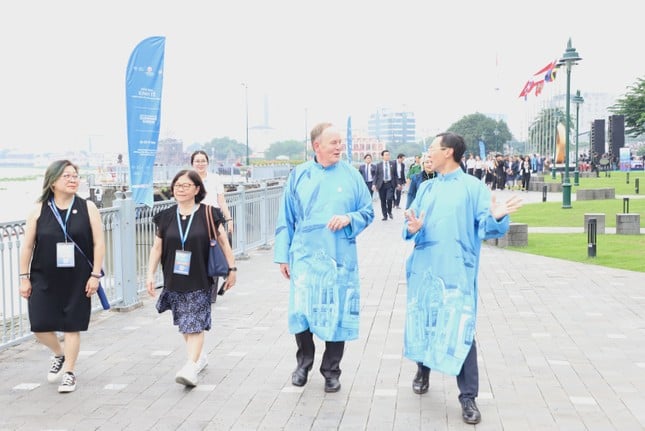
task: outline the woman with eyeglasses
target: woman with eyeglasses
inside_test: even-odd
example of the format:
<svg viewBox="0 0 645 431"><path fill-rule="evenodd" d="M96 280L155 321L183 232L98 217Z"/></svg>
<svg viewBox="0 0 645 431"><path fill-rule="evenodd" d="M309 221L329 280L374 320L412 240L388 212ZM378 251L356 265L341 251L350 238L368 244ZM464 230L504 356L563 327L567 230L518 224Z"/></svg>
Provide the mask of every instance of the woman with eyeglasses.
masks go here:
<svg viewBox="0 0 645 431"><path fill-rule="evenodd" d="M157 309L160 314L171 309L174 323L186 342L188 357L186 364L176 373L175 381L189 387L197 386L198 375L208 364L207 356L203 352L204 332L211 329L211 281L207 274L207 268L210 244L205 211L207 207L201 203L206 193L200 174L192 170L181 170L171 182L171 190L177 204L155 215L154 220L157 230L150 254L146 287L150 296L155 298L155 273L160 262L162 267L164 288L157 302ZM223 228L223 220L220 212L211 207L217 233L218 244L222 249L229 266L229 273L223 286L224 290L232 288L236 281L236 270L234 256Z"/></svg>
<svg viewBox="0 0 645 431"><path fill-rule="evenodd" d="M96 293L102 276L102 264L105 252L103 229L100 214L94 202L78 197L79 178L77 166L67 160L58 160L49 165L45 173L42 193L33 211L27 218L24 243L20 255L20 295L28 300L28 310L31 327L38 341L50 349L53 354L47 378L50 383L60 382L57 392L66 393L74 391L76 387L75 365L80 349L80 332L88 330L91 308L91 296ZM64 333L64 343L60 343L57 332Z"/></svg>
<svg viewBox="0 0 645 431"><path fill-rule="evenodd" d="M196 150L191 156L191 164L196 172L199 174L203 182L206 194L202 202L221 209L226 225L226 230L229 234L233 234L233 220L225 199L225 190L220 176L216 173L208 173L209 159L205 151L201 150Z"/></svg>
<svg viewBox="0 0 645 431"><path fill-rule="evenodd" d="M224 190L224 186L220 176L216 173L208 173L209 159L207 153L202 150L197 150L191 154L191 164L196 172L199 174L202 180L206 194L202 202L217 208L221 211L224 218L224 228L228 235L229 242L232 247L232 237L234 226L232 217L225 199ZM218 285L218 278L214 277L212 281L211 298L211 303L215 303L217 299Z"/></svg>

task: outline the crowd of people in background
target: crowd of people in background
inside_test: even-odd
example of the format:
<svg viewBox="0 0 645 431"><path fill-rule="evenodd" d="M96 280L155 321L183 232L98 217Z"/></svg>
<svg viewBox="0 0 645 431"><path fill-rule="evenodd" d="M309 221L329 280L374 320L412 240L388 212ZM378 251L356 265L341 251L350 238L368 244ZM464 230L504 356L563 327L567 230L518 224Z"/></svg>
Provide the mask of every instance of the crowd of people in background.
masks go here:
<svg viewBox="0 0 645 431"><path fill-rule="evenodd" d="M490 190L515 190L528 191L532 174L541 174L550 172L552 164L551 158L537 154L523 155L503 155L499 153L491 153L484 160L478 155L471 153L462 158L460 165L464 172L484 182ZM388 150L384 150L381 154L381 160L374 162L371 154L364 155L364 162L357 168L371 192L378 191L383 205L382 212L384 221L392 217L392 208L398 209L400 205L401 193L407 189L410 194L411 179L420 174L425 175L424 180L428 177L424 167L425 154L414 155L414 162L406 168L404 154L399 153L395 162L390 160L390 154ZM384 187L383 180L383 166L391 166L385 171L390 171L393 179L391 186ZM581 166L586 163L586 159L581 154L580 159Z"/></svg>

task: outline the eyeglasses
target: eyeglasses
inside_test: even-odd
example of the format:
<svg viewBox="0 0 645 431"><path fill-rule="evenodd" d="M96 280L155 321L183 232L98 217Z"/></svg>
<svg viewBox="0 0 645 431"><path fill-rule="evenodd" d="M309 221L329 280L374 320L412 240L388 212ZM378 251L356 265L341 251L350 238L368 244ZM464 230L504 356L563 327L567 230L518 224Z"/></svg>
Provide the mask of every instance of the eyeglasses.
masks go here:
<svg viewBox="0 0 645 431"><path fill-rule="evenodd" d="M65 173L67 174L62 174L61 177L62 178L67 182L73 181L77 181L79 180L79 176L76 174L69 174Z"/></svg>
<svg viewBox="0 0 645 431"><path fill-rule="evenodd" d="M174 185L174 189L179 190L184 190L184 191L188 190L194 186L195 186L195 184L189 183L177 183Z"/></svg>

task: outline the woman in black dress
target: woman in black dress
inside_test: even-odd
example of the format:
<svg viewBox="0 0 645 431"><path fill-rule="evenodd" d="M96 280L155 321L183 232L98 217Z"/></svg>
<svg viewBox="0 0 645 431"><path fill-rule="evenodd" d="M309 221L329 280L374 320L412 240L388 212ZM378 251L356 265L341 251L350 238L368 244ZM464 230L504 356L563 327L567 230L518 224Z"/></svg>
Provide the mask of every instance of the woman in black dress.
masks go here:
<svg viewBox="0 0 645 431"><path fill-rule="evenodd" d="M105 250L102 223L99 211L93 202L76 196L79 184L78 168L68 160L60 160L52 163L46 170L43 185L43 191L34 210L27 218L24 244L20 256L20 295L28 300L28 309L31 328L38 340L53 352L48 379L52 384L62 378L58 391L62 393L71 392L76 389L75 365L80 347L80 332L88 330L91 308L91 295L97 292ZM57 332L64 332L64 344L59 343Z"/></svg>
<svg viewBox="0 0 645 431"><path fill-rule="evenodd" d="M207 206L200 204L206 193L201 177L197 172L190 170L182 170L172 180L171 189L177 204L155 215L154 219L157 229L150 255L146 288L151 297L155 297L155 273L160 262L162 266L164 287L157 303L157 310L161 313L167 310L172 310L173 321L183 336L187 347L188 359L186 363L177 373L175 378L176 382L190 387L196 386L199 374L207 364L207 357L203 353L204 331L211 328L211 281L207 274L207 265L210 246L205 214ZM223 285L226 291L235 285L236 279L235 259L226 234L223 228L223 217L221 211L208 206L212 211L218 234L218 243L223 251L229 266L229 273Z"/></svg>

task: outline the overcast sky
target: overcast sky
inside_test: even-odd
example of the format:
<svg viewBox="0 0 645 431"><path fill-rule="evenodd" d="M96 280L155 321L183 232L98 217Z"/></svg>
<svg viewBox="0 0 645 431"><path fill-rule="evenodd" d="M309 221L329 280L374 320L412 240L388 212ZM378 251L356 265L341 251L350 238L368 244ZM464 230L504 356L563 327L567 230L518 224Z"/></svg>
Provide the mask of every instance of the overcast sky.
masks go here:
<svg viewBox="0 0 645 431"><path fill-rule="evenodd" d="M85 0L27 0L0 2L0 103L2 148L15 148L28 151L87 147L90 140L96 151L127 151L124 78L126 66L133 47L149 36L166 36L166 43L160 138L175 137L189 144L227 135L244 143L245 127L244 81L248 85L250 126L264 123L264 97L269 102L269 123L282 138L304 139L305 127L322 120L344 125L349 114L355 129L366 128L367 116L380 107L409 110L416 113L419 134L437 133L471 112L502 113L516 137L522 134L528 105L517 97L528 77L564 52L569 37L584 60L572 72L572 89L621 94L640 77L645 76L644 36L641 11L633 9L638 2L619 0L597 4L584 1L458 1L438 2L399 0L390 2L338 0L315 2L302 0L202 1L145 0L100 2Z"/></svg>

